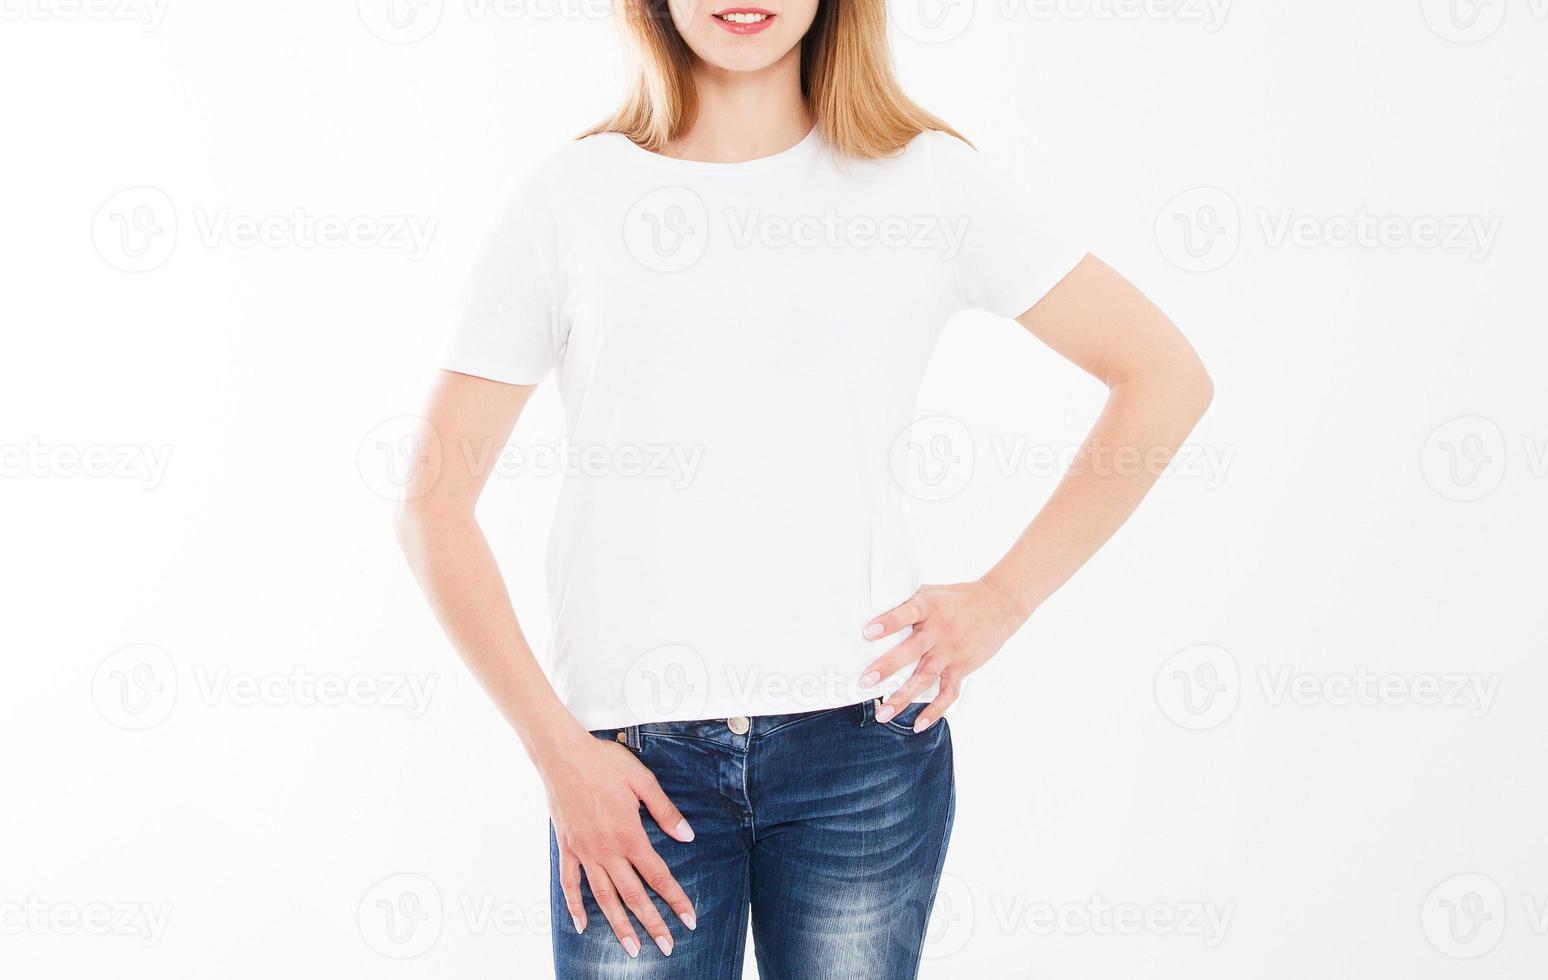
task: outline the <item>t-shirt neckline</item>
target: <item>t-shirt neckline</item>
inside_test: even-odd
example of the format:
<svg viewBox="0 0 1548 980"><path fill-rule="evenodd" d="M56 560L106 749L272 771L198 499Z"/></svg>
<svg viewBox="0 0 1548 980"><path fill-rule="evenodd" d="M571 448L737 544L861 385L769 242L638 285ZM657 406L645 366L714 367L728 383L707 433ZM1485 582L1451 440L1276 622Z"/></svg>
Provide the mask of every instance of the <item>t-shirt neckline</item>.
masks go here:
<svg viewBox="0 0 1548 980"><path fill-rule="evenodd" d="M660 166L685 171L720 174L737 174L765 171L810 154L821 141L817 125L813 126L804 137L794 145L769 155L745 161L729 162L702 161L671 157L641 147L622 133L613 133L631 152Z"/></svg>

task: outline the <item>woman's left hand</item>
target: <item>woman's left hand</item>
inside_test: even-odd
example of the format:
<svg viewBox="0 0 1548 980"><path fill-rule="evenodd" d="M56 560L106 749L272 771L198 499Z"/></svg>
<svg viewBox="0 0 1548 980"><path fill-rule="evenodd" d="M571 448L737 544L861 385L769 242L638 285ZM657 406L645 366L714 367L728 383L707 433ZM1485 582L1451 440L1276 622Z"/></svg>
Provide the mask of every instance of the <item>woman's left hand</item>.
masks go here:
<svg viewBox="0 0 1548 980"><path fill-rule="evenodd" d="M913 730L922 732L937 720L959 697L964 678L992 658L1023 622L1006 597L981 581L960 584L923 586L907 601L869 623L862 632L865 639L877 640L913 626L912 634L868 667L860 681L862 687L872 687L917 660L913 674L876 709L876 721L887 722L923 692L939 682L939 693L917 717Z"/></svg>

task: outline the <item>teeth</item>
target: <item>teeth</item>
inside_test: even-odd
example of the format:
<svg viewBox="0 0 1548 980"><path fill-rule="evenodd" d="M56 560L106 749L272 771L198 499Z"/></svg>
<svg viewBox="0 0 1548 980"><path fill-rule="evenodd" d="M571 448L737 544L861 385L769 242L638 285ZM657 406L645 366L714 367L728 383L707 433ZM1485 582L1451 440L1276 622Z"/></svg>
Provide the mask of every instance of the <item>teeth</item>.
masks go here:
<svg viewBox="0 0 1548 980"><path fill-rule="evenodd" d="M729 13L720 15L721 19L734 24L752 24L759 23L766 20L768 15L759 13Z"/></svg>

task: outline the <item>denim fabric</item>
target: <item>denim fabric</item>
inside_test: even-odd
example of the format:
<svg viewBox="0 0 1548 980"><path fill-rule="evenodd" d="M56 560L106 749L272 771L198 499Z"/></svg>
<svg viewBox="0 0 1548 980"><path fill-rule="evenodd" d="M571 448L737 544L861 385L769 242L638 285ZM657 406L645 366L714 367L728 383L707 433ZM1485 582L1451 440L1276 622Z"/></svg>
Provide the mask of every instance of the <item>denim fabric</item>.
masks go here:
<svg viewBox="0 0 1548 980"><path fill-rule="evenodd" d="M550 828L553 947L559 980L623 977L683 980L732 980L741 976L749 913L760 980L908 980L917 976L922 946L955 812L950 732L944 719L917 735L911 727L923 704L912 705L886 724L874 721L874 702L823 711L751 718L747 734L736 734L726 720L663 723L594 732L597 737L620 742L636 752L695 830L695 841L682 844L666 836L642 809L642 821L653 844L695 905L698 929L690 933L658 896L651 896L675 937L675 950L666 958L640 929L641 955L632 960L613 936L588 887L582 886L589 924L584 934L574 933L559 883L557 847Z"/></svg>

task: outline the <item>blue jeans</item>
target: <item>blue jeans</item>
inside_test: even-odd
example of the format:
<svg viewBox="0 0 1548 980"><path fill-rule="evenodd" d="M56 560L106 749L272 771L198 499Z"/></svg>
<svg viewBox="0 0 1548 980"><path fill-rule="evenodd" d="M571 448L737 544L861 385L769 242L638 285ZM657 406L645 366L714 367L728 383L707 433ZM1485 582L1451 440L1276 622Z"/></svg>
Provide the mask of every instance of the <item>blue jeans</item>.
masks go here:
<svg viewBox="0 0 1548 980"><path fill-rule="evenodd" d="M620 741L637 753L696 832L695 840L685 844L667 837L642 809L642 820L651 842L695 906L698 929L689 932L657 895L652 898L676 940L672 956L664 957L645 935L639 958L631 959L611 933L588 886L582 887L589 925L584 934L574 933L559 882L558 849L551 830L551 900L556 971L559 980L593 980L610 977L733 980L741 976L749 912L760 980L909 980L917 976L924 936L940 876L954 813L953 762L949 729L944 719L917 735L911 727L923 704L911 705L888 723L875 722L873 702L822 711L741 719L651 724L594 732L598 738Z"/></svg>

